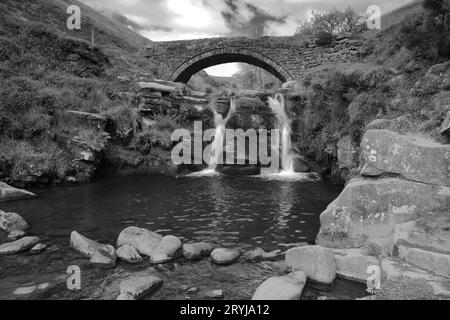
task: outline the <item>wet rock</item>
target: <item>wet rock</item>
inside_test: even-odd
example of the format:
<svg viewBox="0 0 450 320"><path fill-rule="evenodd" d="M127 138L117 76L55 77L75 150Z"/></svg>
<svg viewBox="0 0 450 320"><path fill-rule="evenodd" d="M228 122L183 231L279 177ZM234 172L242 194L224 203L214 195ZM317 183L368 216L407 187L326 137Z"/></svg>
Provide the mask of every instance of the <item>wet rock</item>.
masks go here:
<svg viewBox="0 0 450 320"><path fill-rule="evenodd" d="M40 253L46 250L47 248L48 247L44 244L40 243L31 248L30 252L33 253Z"/></svg>
<svg viewBox="0 0 450 320"><path fill-rule="evenodd" d="M36 292L37 291L43 291L47 289L50 285L50 283L40 283L42 284L29 286L24 287L20 287L14 290L13 293L15 295L19 296L30 295Z"/></svg>
<svg viewBox="0 0 450 320"><path fill-rule="evenodd" d="M162 239L162 236L154 232L150 231L146 229L135 227L128 227L121 232L118 238L117 243L117 247L120 247L124 245L130 245L136 249L140 255L144 255L150 257L157 246L158 246Z"/></svg>
<svg viewBox="0 0 450 320"><path fill-rule="evenodd" d="M153 263L164 263L172 261L179 254L182 247L182 243L178 237L172 236L164 236L159 243L150 256L150 261Z"/></svg>
<svg viewBox="0 0 450 320"><path fill-rule="evenodd" d="M9 233L7 237L7 241L15 241L26 236L26 232L18 230L17 230Z"/></svg>
<svg viewBox="0 0 450 320"><path fill-rule="evenodd" d="M425 212L439 212L447 209L450 197L450 188L414 182L393 178L385 178L383 179L354 179L350 181L336 200L332 202L320 216L321 226L317 239L317 243L326 247L339 248L357 248L369 243L378 244L384 253L391 253L394 245L393 237L394 233L394 226L399 223L415 220L419 214Z"/></svg>
<svg viewBox="0 0 450 320"><path fill-rule="evenodd" d="M15 231L22 231L22 232L29 228L28 224L27 223L21 216L15 213L11 212L6 212L0 211L0 229L8 233L11 233Z"/></svg>
<svg viewBox="0 0 450 320"><path fill-rule="evenodd" d="M359 282L366 283L368 278L367 269L371 265L380 266L380 262L378 258L364 254L363 249L333 249L336 266L336 271L339 276L346 279Z"/></svg>
<svg viewBox="0 0 450 320"><path fill-rule="evenodd" d="M450 145L442 145L434 142L430 139L419 137L403 135L387 130L370 130L365 133L361 146L362 152L362 156L365 162L381 170L391 173L399 174L410 180L439 185L444 186L450 186L450 177L448 164L450 163Z"/></svg>
<svg viewBox="0 0 450 320"><path fill-rule="evenodd" d="M379 169L374 166L369 164L365 164L362 169L361 171L361 175L365 177L378 177L384 174L384 171Z"/></svg>
<svg viewBox="0 0 450 320"><path fill-rule="evenodd" d="M324 284L332 284L336 277L336 264L334 260L333 250L316 245L317 246L307 246L289 249L286 253L285 261L287 265L291 267L293 271L304 271L309 279Z"/></svg>
<svg viewBox="0 0 450 320"><path fill-rule="evenodd" d="M305 158L301 156L298 156L293 159L293 168L294 172L301 173L307 173L311 171L311 169L308 163L305 159Z"/></svg>
<svg viewBox="0 0 450 320"><path fill-rule="evenodd" d="M115 266L117 258L117 255L115 250L112 246L108 245L106 247L99 249L91 256L90 263L97 266L107 268L111 268Z"/></svg>
<svg viewBox="0 0 450 320"><path fill-rule="evenodd" d="M137 263L142 261L143 259L139 254L135 248L129 245L125 245L120 247L117 249L117 255L119 259L125 262L132 264Z"/></svg>
<svg viewBox="0 0 450 320"><path fill-rule="evenodd" d="M131 277L128 279L121 281L119 285L120 289L120 293L119 297L123 298L126 296L127 298L132 297L133 299L137 299L142 298L151 293L157 289L161 286L163 281L159 278L155 276L137 276L135 277Z"/></svg>
<svg viewBox="0 0 450 320"><path fill-rule="evenodd" d="M186 259L191 260L198 260L202 258L202 257L206 257L210 255L214 248L212 244L203 242L199 242L201 243L183 244L182 250L183 254L183 255Z"/></svg>
<svg viewBox="0 0 450 320"><path fill-rule="evenodd" d="M211 253L211 258L212 262L218 265L228 265L232 264L238 260L242 252L238 249L234 249L218 248L219 249L214 249Z"/></svg>
<svg viewBox="0 0 450 320"><path fill-rule="evenodd" d="M300 298L307 280L305 272L301 271L297 271L288 275L279 277L274 277L270 278L265 281L258 287L253 296L251 300L299 300Z"/></svg>
<svg viewBox="0 0 450 320"><path fill-rule="evenodd" d="M0 255L7 255L16 254L28 251L29 250L41 241L38 237L25 237L18 240L12 242L8 242L1 245L0 246Z"/></svg>
<svg viewBox="0 0 450 320"><path fill-rule="evenodd" d="M111 252L112 245L105 245L89 239L83 236L77 232L73 230L70 237L70 247L74 250L89 258L93 256L97 251L102 250L107 252Z"/></svg>
<svg viewBox="0 0 450 320"><path fill-rule="evenodd" d="M245 253L244 256L245 259L253 261L259 261L270 260L275 258L280 255L281 251L282 250L275 250L270 252L266 252L262 249L261 248L257 248L257 249L252 250Z"/></svg>
<svg viewBox="0 0 450 320"><path fill-rule="evenodd" d="M6 184L7 183L0 182L0 203L5 202L21 200L33 198L37 197L36 196L35 194L25 190L21 189L15 188Z"/></svg>
<svg viewBox="0 0 450 320"><path fill-rule="evenodd" d="M199 292L199 289L196 287L191 287L193 288L188 288L190 289L186 290L186 294L194 294Z"/></svg>

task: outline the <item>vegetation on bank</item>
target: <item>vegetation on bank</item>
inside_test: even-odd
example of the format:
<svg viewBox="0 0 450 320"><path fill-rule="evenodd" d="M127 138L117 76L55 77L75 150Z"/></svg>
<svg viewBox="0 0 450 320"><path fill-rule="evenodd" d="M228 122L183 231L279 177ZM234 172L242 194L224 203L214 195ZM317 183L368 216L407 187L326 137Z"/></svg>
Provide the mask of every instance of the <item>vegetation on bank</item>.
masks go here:
<svg viewBox="0 0 450 320"><path fill-rule="evenodd" d="M439 142L446 143L446 138L440 135L440 128L449 109L450 98L448 77L450 65L443 63L449 60L448 52L449 18L448 1L425 1L424 6L425 10L407 16L399 23L381 32L372 39L367 39L361 57L361 63L344 64L318 67L309 71L301 82L298 94L293 104L293 112L301 121L295 124L294 132L297 136L299 150L345 180L351 177L358 165L357 157L353 166L339 169L337 158L339 141L346 136L351 136L353 147L358 148L366 126L375 119L394 119L404 116L403 132L421 134L432 137ZM320 33L320 25L315 25L313 20L312 24L316 29L316 34ZM433 65L438 65L430 70Z"/></svg>
<svg viewBox="0 0 450 320"><path fill-rule="evenodd" d="M72 32L66 29L66 8L74 1L58 0L50 1L36 0L23 2L5 0L0 5L0 95L0 177L18 181L42 182L47 183L52 180L64 179L69 175L76 175L85 166L77 160L67 142L72 140L80 142L95 151L103 148L108 138L101 131L86 125L83 121L77 121L63 117L66 110L73 110L98 113L113 109L122 102L118 98L119 93L129 88L126 77L142 77L153 78L155 69L146 59L139 57L136 50L150 41L77 2L83 10L82 21L82 30ZM89 42L93 28L95 36L95 45ZM117 80L119 75L123 77L124 81Z"/></svg>

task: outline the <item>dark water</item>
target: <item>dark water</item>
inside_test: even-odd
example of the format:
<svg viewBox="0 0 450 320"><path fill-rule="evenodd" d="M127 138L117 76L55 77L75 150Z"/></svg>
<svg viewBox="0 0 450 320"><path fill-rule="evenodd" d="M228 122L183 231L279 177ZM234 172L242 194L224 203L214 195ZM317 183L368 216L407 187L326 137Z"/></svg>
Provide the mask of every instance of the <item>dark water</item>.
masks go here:
<svg viewBox="0 0 450 320"><path fill-rule="evenodd" d="M178 236L183 240L208 241L225 246L253 247L258 246L266 249L283 248L289 245L304 242L313 243L319 228L319 215L340 192L340 187L323 182L276 181L263 179L256 177L227 177L223 176L196 178L189 177L177 178L154 176L143 176L108 179L88 185L40 190L40 199L18 202L2 205L3 210L16 212L22 215L32 227L33 232L45 240L62 245L66 245L71 231L75 230L93 239L113 243L122 229L128 226L137 226L149 229L165 235L170 234Z"/></svg>
<svg viewBox="0 0 450 320"><path fill-rule="evenodd" d="M90 269L89 264L69 249L69 234L75 230L92 239L105 243L114 244L121 230L129 226L138 226L166 235L176 235L184 241L207 241L225 247L253 248L260 247L266 250L280 249L284 250L303 242L313 243L319 228L319 215L340 192L341 188L327 182L277 181L253 177L186 177L176 178L156 176L141 176L105 179L88 185L36 190L40 197L34 200L3 204L0 209L16 212L23 216L31 226L31 233L40 237L43 242L51 247L41 255L27 255L0 257L0 297L8 297L13 287L36 283L35 276L46 282L46 276L64 272L67 266L76 262ZM91 278L104 276L106 272L92 269L89 273Z"/></svg>

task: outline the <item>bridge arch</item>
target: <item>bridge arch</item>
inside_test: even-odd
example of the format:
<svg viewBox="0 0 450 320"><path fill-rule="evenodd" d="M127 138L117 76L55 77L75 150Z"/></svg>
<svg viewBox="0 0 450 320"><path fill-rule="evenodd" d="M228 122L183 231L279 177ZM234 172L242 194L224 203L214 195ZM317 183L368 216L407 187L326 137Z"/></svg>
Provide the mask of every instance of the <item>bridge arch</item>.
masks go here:
<svg viewBox="0 0 450 320"><path fill-rule="evenodd" d="M175 69L169 78L170 81L187 83L194 74L206 68L216 65L234 62L240 62L250 64L261 68L269 72L283 82L289 81L293 79L289 72L279 63L260 53L245 48L229 47L222 47L203 52L191 58L184 62Z"/></svg>

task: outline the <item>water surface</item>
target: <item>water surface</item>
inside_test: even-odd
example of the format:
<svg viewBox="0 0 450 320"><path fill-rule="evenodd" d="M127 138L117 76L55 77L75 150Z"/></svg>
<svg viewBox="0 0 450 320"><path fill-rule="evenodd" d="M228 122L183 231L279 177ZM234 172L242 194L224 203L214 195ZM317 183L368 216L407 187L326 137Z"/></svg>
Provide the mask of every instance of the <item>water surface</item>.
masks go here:
<svg viewBox="0 0 450 320"><path fill-rule="evenodd" d="M91 269L85 259L81 258L69 248L69 234L75 230L92 239L105 243L114 244L121 230L129 226L143 227L164 235L176 235L186 242L207 241L220 246L247 249L260 247L265 250L284 249L306 242L312 244L319 230L319 215L340 192L340 187L324 181L317 182L300 180L266 179L259 177L233 177L229 176L187 177L138 176L132 177L109 178L86 185L33 190L39 194L39 199L2 204L1 209L18 213L24 217L30 225L31 233L40 237L50 248L45 253L38 255L23 254L18 256L0 257L0 296L7 296L15 286L33 283L33 275L40 277L51 274L63 273L70 264L79 263ZM96 270L90 270L90 277L98 273L107 274Z"/></svg>

